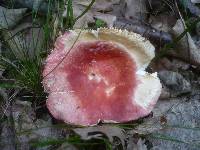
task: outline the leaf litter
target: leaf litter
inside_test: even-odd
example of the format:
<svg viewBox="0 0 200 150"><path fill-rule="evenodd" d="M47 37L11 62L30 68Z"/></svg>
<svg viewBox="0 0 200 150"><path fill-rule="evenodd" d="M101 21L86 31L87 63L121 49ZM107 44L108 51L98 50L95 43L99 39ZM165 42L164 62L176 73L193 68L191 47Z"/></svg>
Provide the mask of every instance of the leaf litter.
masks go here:
<svg viewBox="0 0 200 150"><path fill-rule="evenodd" d="M135 139L135 135L142 135L137 141L127 146L127 149L149 149L149 145L145 141L149 140L152 145L152 149L175 149L179 148L184 149L198 149L198 141L196 141L199 137L199 131L196 127L200 126L199 122L200 112L198 105L199 97L199 91L195 89L193 84L190 83L192 92L186 96L181 93L173 98L166 98L158 102L157 106L153 111L153 115L143 119L143 122L138 125L131 130L127 130L130 132L132 138ZM164 17L169 17L161 13L159 15L161 19L156 20L158 16L157 17L154 13L148 21L148 16L150 9L145 7L144 3L141 1L140 6L143 5L142 8L136 5L127 5L121 13L117 14L113 14L115 7L121 2L117 1L109 1L105 0L105 2L100 1L96 1L91 10L88 11L75 25L75 27L79 28L83 26L84 22L94 22L96 18L105 21L108 27L112 27L119 17L124 15L127 20L135 21L134 17L142 21L146 20L151 24L153 19L154 21L153 27L159 30L163 30L169 33L175 37L177 37L186 30L183 23L180 19L175 21L165 23L160 23ZM199 66L200 54L198 45L196 45L197 41L193 37L193 33L186 33L184 37L177 43L173 49L173 52L169 54L170 58L166 58L174 65L176 59L180 59L187 62L189 65L186 70L191 71L188 69L194 68ZM80 135L82 139L86 140L94 138L98 138L107 137L111 143L116 139L113 137L118 137L124 147L126 147L127 137L127 131L121 128L110 125L104 125L102 126L83 128L77 128L73 129L76 134ZM27 8L19 9L8 9L1 6L0 9L0 29L9 29L9 32L14 32L10 29L18 30L15 27L23 17L27 10ZM74 15L77 16L87 7L90 1L84 1L74 0ZM22 104L23 105L30 109L27 113L22 113L23 109L19 109L15 114L23 114L22 117L26 119L22 122L22 126L26 121L30 121L29 125L24 125L30 129L36 124L31 120L32 116L25 116L31 112L31 104L29 105ZM185 5L193 15L199 16L199 6L190 3L200 3L197 1L193 0ZM160 3L167 6L164 8L170 7L171 11L177 11L172 9L171 2L162 3L161 1L147 1L151 4L150 8ZM19 38L19 36L13 36L19 47L20 43L24 43L24 40ZM1 126L1 131L8 131L4 129L7 126L5 121ZM124 4L135 3L139 3L137 2L125 0ZM174 71L182 74L180 67ZM147 136L145 139L143 135L152 135L159 138L150 138L154 136ZM193 73L195 77L194 78L199 81L198 75ZM175 82L171 79L170 81L174 83L171 85L173 90ZM10 47L13 47L12 50L17 48L10 43ZM1 132L1 136L5 136L5 132ZM18 105L14 103L14 109ZM38 33L37 28L34 33ZM30 54L34 51L33 50L30 50ZM191 146L190 142L195 144ZM192 63L193 67L188 63ZM135 123L130 123L128 124L132 125ZM186 76L187 81L190 81ZM50 120L49 125L52 124ZM195 86L199 88L199 85ZM18 115L14 115L15 118ZM36 118L38 122L40 120ZM49 133L49 131L43 131ZM52 136L55 136L54 132ZM168 68L169 70L173 68ZM190 130L195 130L194 132ZM64 11L63 15L65 15ZM21 102L20 103L21 108Z"/></svg>

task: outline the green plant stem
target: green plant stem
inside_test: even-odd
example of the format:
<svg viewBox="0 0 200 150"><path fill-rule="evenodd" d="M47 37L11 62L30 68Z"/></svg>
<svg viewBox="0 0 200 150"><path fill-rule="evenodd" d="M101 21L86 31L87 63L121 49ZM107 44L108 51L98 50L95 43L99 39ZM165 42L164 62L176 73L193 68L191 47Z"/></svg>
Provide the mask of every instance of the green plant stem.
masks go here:
<svg viewBox="0 0 200 150"><path fill-rule="evenodd" d="M72 0L68 0L67 7L67 27L69 28L73 28L74 22L75 24L73 16L73 11Z"/></svg>

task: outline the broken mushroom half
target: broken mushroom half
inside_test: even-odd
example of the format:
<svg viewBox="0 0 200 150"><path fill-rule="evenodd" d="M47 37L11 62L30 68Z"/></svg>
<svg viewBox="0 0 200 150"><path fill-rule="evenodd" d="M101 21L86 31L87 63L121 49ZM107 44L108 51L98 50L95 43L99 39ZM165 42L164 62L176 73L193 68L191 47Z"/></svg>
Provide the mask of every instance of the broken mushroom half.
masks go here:
<svg viewBox="0 0 200 150"><path fill-rule="evenodd" d="M151 112L158 99L161 92L161 84L156 73L150 74L144 71L154 56L154 46L149 41L144 39L141 35L124 30L101 28L96 30L82 30L78 29L69 31L65 33L56 40L54 49L48 57L47 57L43 72L43 84L45 89L49 94L47 102L47 106L50 112L55 118L71 124L88 126L97 124L100 120L103 122L110 122L114 123L131 121L147 115Z"/></svg>

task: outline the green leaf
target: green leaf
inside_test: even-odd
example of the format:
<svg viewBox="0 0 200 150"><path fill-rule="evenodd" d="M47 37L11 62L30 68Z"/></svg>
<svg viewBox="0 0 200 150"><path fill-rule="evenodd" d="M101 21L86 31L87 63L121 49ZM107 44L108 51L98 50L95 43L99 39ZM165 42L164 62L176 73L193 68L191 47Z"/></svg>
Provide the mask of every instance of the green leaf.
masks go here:
<svg viewBox="0 0 200 150"><path fill-rule="evenodd" d="M106 26L106 24L103 20L99 19L98 18L95 22L97 28L104 27Z"/></svg>

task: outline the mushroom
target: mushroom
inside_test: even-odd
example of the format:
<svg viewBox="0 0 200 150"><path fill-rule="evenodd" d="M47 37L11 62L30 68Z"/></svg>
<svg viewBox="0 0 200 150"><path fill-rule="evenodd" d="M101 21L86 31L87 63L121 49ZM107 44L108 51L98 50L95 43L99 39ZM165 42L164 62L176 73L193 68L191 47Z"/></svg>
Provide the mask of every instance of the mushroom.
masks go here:
<svg viewBox="0 0 200 150"><path fill-rule="evenodd" d="M78 29L69 31L58 37L55 43L55 47L51 54L47 57L43 72L43 84L45 89L49 94L47 102L47 106L51 114L57 119L71 124L87 126L94 125L100 121L110 123L118 123L130 121L146 116L151 112L160 95L162 87L156 73L151 74L144 71L145 69L153 58L154 56L154 46L147 40L140 35L126 30L120 30L112 28L100 28L96 30L82 30Z"/></svg>

